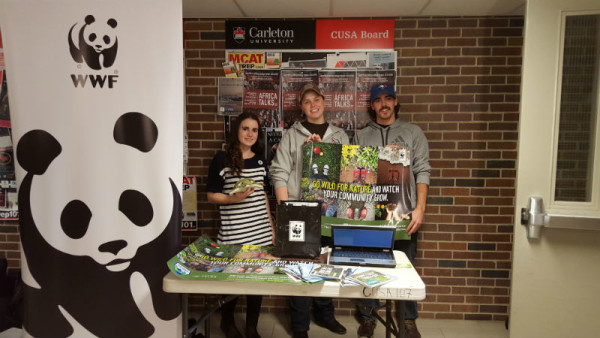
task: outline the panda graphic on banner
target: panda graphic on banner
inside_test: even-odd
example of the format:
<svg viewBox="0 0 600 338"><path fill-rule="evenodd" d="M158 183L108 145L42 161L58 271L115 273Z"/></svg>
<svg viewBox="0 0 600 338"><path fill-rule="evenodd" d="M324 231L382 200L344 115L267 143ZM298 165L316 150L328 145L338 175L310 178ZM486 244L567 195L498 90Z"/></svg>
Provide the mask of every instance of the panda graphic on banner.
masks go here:
<svg viewBox="0 0 600 338"><path fill-rule="evenodd" d="M167 265L154 262L166 262L178 250L172 237L177 238L180 233L181 213L181 199L173 178L164 178L171 187L173 199L171 217L163 229L148 229L154 233L159 232L158 236L147 243L140 243L139 238L123 238L127 232L115 233L113 240L98 244L84 236L96 211L81 200L75 199L66 204L60 215L60 229L69 239L82 241L88 252L69 252L72 247L59 243L50 243L41 233L33 217L30 197L37 178L43 176L50 165L61 154L63 147L55 137L43 130L33 130L23 135L17 146L17 158L20 164L28 173L22 182L19 192L21 217L20 228L24 250L31 273L41 288L26 287L28 301L37 304L24 325L26 330L36 336L66 337L72 334L73 330L59 310L59 306L92 333L100 337L111 337L117 332L125 337L149 337L153 332L153 327L143 316L134 301L130 285L133 274L140 274L149 284L156 313L163 320L173 319L181 312L178 296L162 292L162 278L168 271ZM115 142L146 153L151 151L158 137L158 129L151 119L140 113L126 113L116 122L113 137ZM134 190L124 190L119 198L118 210L132 222L123 226L147 227L153 217L153 204L142 192ZM57 292L69 285L69 293ZM112 256L108 262L104 256Z"/></svg>
<svg viewBox="0 0 600 338"><path fill-rule="evenodd" d="M45 67L47 60L43 58L32 59L29 47L41 40L63 41L64 53L54 53L64 58L48 61L66 65L52 70L55 74L30 80L40 81L43 92L29 91L15 112L19 117L15 126L15 155L19 168L19 185L20 233L23 253L24 295L25 312L23 326L27 336L41 337L173 337L181 332L181 296L162 291L162 279L168 272L167 261L181 249L182 202L181 197L182 120L173 117L173 110L183 110L183 88L171 85L159 95L153 91L161 81L178 84L182 76L182 55L177 52L140 60L140 48L130 39L120 47L124 52L117 54L117 23L129 23L132 18L115 17L103 18L99 14L86 12L84 20L74 25L72 20L65 26L45 17L56 17L56 13L46 13L32 2L27 10L9 8L13 14L0 15L7 25L19 26L31 12L51 30L61 32L38 38L39 34L25 34L5 45L5 52L14 54L7 58L7 65L28 90L27 67ZM128 69L127 83L108 92L68 85L50 86L59 74L68 74L74 66L71 58L77 63L84 63L97 73L119 61L119 67ZM155 3L160 29L172 28L158 40L166 50L182 45L176 35L181 26L181 4L160 0ZM144 74L139 70L161 64L169 75ZM134 97L135 90L147 90L147 97ZM56 110L52 105L54 100L63 108ZM130 28L125 34L133 35L138 31Z"/></svg>
<svg viewBox="0 0 600 338"><path fill-rule="evenodd" d="M104 23L98 23L93 15L87 15L85 18L85 23L79 30L77 36L78 44L74 42L73 32L78 23L74 24L69 31L68 38L71 56L78 63L82 63L85 59L85 63L91 68L95 70L111 67L115 60L118 47L118 43L115 30L117 23L116 19L110 18Z"/></svg>

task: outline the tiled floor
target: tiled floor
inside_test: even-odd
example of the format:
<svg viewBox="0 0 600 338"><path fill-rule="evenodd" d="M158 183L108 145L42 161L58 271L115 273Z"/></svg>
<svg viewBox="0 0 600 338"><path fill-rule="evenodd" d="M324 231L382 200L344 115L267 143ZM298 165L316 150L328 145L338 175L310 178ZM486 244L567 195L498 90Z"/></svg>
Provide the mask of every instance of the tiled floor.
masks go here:
<svg viewBox="0 0 600 338"><path fill-rule="evenodd" d="M504 322L498 321L469 321L420 319L416 321L423 338L509 338L508 331L505 329ZM289 325L289 320L285 314L262 313L259 322L259 332L263 338L280 338L291 337L288 331ZM348 331L346 335L336 335L312 323L309 333L310 338L352 338L357 337L357 333L358 324L354 318L350 316L337 316L336 318L346 327ZM217 312L211 319L210 336L213 338L223 338L224 336L219 327L220 316ZM0 338L18 338L22 337L22 330L12 329L0 333ZM385 330L382 325L378 325L375 331L374 337L381 338L385 337ZM244 317L243 314L237 314L236 321L237 328L243 328Z"/></svg>
<svg viewBox="0 0 600 338"><path fill-rule="evenodd" d="M417 325L423 338L507 338L510 337L503 321L470 321L448 320L417 319ZM290 337L289 328L289 320L285 314L262 313L260 317L258 330L262 338L281 338ZM309 334L309 338L328 338L357 337L358 324L353 316L336 316L337 320L349 330L346 335L337 335L312 323L310 327ZM219 327L219 314L217 313L211 317L210 337L215 338L223 338L224 336ZM236 323L237 327L241 329L244 328L244 314L237 312ZM381 324L377 324L374 337L385 337L385 329Z"/></svg>

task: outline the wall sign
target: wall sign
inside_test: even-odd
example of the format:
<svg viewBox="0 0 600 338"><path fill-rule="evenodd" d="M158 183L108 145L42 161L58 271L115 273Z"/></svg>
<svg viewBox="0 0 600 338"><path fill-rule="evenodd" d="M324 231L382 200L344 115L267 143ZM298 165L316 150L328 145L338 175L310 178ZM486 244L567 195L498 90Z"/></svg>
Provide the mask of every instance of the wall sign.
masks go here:
<svg viewBox="0 0 600 338"><path fill-rule="evenodd" d="M316 49L358 49L362 50L369 49L394 49L394 19L385 19L383 20L317 20L316 25Z"/></svg>
<svg viewBox="0 0 600 338"><path fill-rule="evenodd" d="M283 21L277 20L269 21L239 20L228 20L226 23L226 49L315 49L315 20L295 20Z"/></svg>

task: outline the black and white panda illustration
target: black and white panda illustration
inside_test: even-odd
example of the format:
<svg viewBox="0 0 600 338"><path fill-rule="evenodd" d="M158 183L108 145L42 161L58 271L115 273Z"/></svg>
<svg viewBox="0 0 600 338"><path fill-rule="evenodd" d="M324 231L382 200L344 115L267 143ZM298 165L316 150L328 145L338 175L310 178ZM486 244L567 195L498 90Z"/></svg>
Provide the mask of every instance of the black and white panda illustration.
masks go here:
<svg viewBox="0 0 600 338"><path fill-rule="evenodd" d="M71 56L77 63L81 63L85 60L86 64L91 68L95 70L111 67L115 60L118 47L118 41L115 31L118 22L112 18L108 19L106 23L96 22L94 15L87 15L85 18L85 24L79 29L78 38L78 43L74 43L73 30L77 24L74 24L69 31L68 39Z"/></svg>
<svg viewBox="0 0 600 338"><path fill-rule="evenodd" d="M166 177L138 178L130 172L167 164L157 161L155 146L159 137L158 126L147 115L136 112L127 112L116 119L112 134L90 143L98 148L84 149L67 134L53 136L50 131L38 129L28 131L19 139L16 150L17 162L26 171L19 190L20 218L20 231L25 264L32 280L25 289L25 297L29 305L26 309L24 330L35 337L95 336L100 337L165 337L152 322L175 322L181 313L179 295L162 292L162 279L168 271L166 262L180 250L181 198L178 189L181 177ZM130 157L136 168L114 161L105 154L115 154L116 158ZM97 175L74 175L68 170L75 165L81 168ZM114 181L100 186L88 182L114 176ZM151 296L140 297L146 290Z"/></svg>

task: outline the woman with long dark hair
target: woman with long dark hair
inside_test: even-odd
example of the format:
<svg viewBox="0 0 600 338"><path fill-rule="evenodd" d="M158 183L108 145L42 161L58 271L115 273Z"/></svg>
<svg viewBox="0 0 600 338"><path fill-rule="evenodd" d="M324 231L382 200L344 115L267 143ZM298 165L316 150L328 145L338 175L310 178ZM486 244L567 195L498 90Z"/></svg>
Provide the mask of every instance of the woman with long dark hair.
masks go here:
<svg viewBox="0 0 600 338"><path fill-rule="evenodd" d="M273 228L274 224L272 220L265 188L268 183L268 171L265 160L262 156L262 133L258 117L250 113L243 113L235 120L233 131L225 151L218 152L213 159L209 169L207 188L207 196L210 203L219 205L221 224L218 235L218 243L233 244L273 245ZM246 327L246 337L260 337L257 331L257 325L262 300L262 296L246 296L247 302ZM234 310L237 302L237 298L222 306L221 327L227 338L244 337L234 324ZM235 184L242 179L253 179L258 185L230 194L234 189Z"/></svg>

